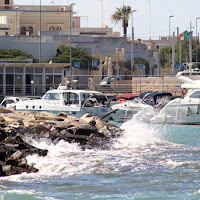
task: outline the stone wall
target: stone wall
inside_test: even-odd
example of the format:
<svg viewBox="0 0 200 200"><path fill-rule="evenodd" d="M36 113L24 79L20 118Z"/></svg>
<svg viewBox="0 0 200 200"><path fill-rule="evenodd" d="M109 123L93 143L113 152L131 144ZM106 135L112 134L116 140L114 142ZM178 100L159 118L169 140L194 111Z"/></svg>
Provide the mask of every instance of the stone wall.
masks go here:
<svg viewBox="0 0 200 200"><path fill-rule="evenodd" d="M31 54L34 58L39 58L39 37L35 37L35 39L34 39L31 37L26 37L28 38L32 38L32 40L30 41L24 40L17 38L6 36L1 36L0 39L0 48L5 49L19 49L26 52ZM56 55L56 51L58 47L62 44L65 44L61 41L53 41L53 43L50 39L50 41L45 40L47 41L41 42L41 61L44 61L50 59ZM21 38L23 38L22 36Z"/></svg>
<svg viewBox="0 0 200 200"><path fill-rule="evenodd" d="M165 78L157 77L134 77L132 80L132 93L141 93L147 91L152 91L156 90L158 91L163 90L163 91L172 93L174 95L181 95L181 90L179 86L182 84L176 77L163 77Z"/></svg>
<svg viewBox="0 0 200 200"><path fill-rule="evenodd" d="M118 37L90 37L72 36L73 38L72 47L75 47L85 51L92 55L99 56L116 55L116 48L125 48L125 59L130 61L131 57L131 43L124 38ZM39 57L39 36L34 37L24 36L19 37L0 36L0 48L7 49L19 49L28 53L32 54L35 59ZM41 43L41 61L44 61L50 59L56 55L56 51L59 46L63 44L64 45L69 45L69 39L67 35L65 36L43 36ZM135 44L134 55L135 58L142 58L148 61L149 53L146 44Z"/></svg>
<svg viewBox="0 0 200 200"><path fill-rule="evenodd" d="M172 93L175 96L181 96L182 94L182 89L179 87L182 83L175 77L163 77L165 78L159 77L133 77L132 80L125 80L119 81L115 80L111 81L110 87L103 87L98 83L97 83L91 78L89 82L89 89L94 90L111 94L117 94L115 93L121 94L128 93L139 94L148 91L163 91Z"/></svg>
<svg viewBox="0 0 200 200"><path fill-rule="evenodd" d="M131 41L126 41L126 38L110 37L103 38L103 37L101 38L97 38L98 47L98 51L99 55L107 56L108 54L115 55L116 48L120 48L118 49L124 48L125 50L125 59L127 60L131 60ZM134 49L134 58L140 58L144 59L148 61L149 57L149 53L146 45L144 44L136 44L135 42Z"/></svg>

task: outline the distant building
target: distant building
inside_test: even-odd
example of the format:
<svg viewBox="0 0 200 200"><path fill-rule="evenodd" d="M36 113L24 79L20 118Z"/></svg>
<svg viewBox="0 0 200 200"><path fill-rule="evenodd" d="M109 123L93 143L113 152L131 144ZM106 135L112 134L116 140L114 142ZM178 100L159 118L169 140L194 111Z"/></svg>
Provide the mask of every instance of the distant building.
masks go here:
<svg viewBox="0 0 200 200"><path fill-rule="evenodd" d="M101 28L94 27L90 28L86 27L81 27L80 16L73 16L73 6L42 5L41 7L38 5L17 5L13 3L13 0L0 0L0 10L1 14L0 19L0 48L13 48L20 49L33 55L34 58L39 58L41 54L41 62L50 59L56 55L57 48L61 45L70 45L71 40L71 46L85 51L94 56L100 58L100 56L106 57L109 54L112 58L115 54L116 48L124 49L124 56L125 60L131 60L131 42L129 38L120 37L120 32L113 32L113 29L108 27L107 24L103 24ZM134 53L134 58L141 58L150 63L150 75L159 75L159 70L160 64L159 55L155 55L155 50L153 54L147 47L148 44L142 44L135 42ZM156 54L159 54L158 50Z"/></svg>
<svg viewBox="0 0 200 200"><path fill-rule="evenodd" d="M69 64L65 63L50 64L44 63L0 63L0 95L16 95L20 96L25 95L41 95L43 94L52 87L53 87L57 88L60 83L64 81L64 72L66 67L69 67Z"/></svg>
<svg viewBox="0 0 200 200"><path fill-rule="evenodd" d="M107 35L111 36L113 33L112 28L105 27L99 28L80 28L80 16L73 16L74 12L73 11L73 6L67 5L69 6L45 5L39 6L41 5L19 5L13 4L13 0L0 0L0 10L1 14L0 19L0 35L7 35L11 36L15 35L26 36L36 36L40 34L45 35L70 35L70 23L71 25L71 33L78 35L96 35L94 36L101 35L105 36ZM119 33L117 33L116 36L119 36Z"/></svg>
<svg viewBox="0 0 200 200"><path fill-rule="evenodd" d="M1 29L1 35L39 35L40 31L40 21L41 23L41 32L49 31L50 32L57 32L62 31L69 32L70 15L74 15L72 11L70 11L70 6L41 6L41 10L39 6L31 6L17 5L13 4L13 0L0 0L0 4L1 18L7 20L4 20L4 24L2 25L2 23L0 27ZM6 25L7 30L2 26L6 27L4 26Z"/></svg>

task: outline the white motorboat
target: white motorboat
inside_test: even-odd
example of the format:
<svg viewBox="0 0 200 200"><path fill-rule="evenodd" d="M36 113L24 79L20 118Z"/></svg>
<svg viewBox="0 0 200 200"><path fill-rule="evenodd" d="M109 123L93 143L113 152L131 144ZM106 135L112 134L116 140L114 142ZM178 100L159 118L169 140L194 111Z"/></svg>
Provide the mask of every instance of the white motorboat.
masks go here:
<svg viewBox="0 0 200 200"><path fill-rule="evenodd" d="M18 96L8 96L4 97L4 98L0 104L0 106L7 107L13 106L14 107L17 102L22 101L36 99L40 99L39 95L38 97L34 96L30 97L26 96L27 97L20 96L16 97Z"/></svg>
<svg viewBox="0 0 200 200"><path fill-rule="evenodd" d="M151 119L151 122L156 123L178 124L200 124L200 80L192 80L191 78L183 76L186 72L188 75L188 71L177 72L177 78L184 83L180 86L183 90L183 94L185 94L186 95L182 98L177 98L169 102L159 113L159 114Z"/></svg>
<svg viewBox="0 0 200 200"><path fill-rule="evenodd" d="M60 86L58 87L60 88L47 91L45 95L40 99L36 100L32 100L20 101L15 104L16 110L24 111L23 110L29 111L33 111L37 112L46 111L56 114L61 113L59 112L64 112L72 116L78 117L79 118L85 114L86 113L88 113L93 116L97 116L101 118L105 118L103 117L110 114L108 113L112 111L111 108L106 104L109 103L108 97L103 93L95 91L79 90L67 90L65 86Z"/></svg>
<svg viewBox="0 0 200 200"><path fill-rule="evenodd" d="M156 91L149 91L147 92L141 93L138 98L134 98L133 100L129 100L121 99L115 104L111 106L112 110L117 110L111 114L112 117L114 121L121 122L127 121L128 120L132 118L133 116L134 115L140 111L144 110L145 112L146 117L149 118L151 117L153 113L155 108L159 108L162 107L171 100L172 94L170 93L165 92L161 91L162 92Z"/></svg>

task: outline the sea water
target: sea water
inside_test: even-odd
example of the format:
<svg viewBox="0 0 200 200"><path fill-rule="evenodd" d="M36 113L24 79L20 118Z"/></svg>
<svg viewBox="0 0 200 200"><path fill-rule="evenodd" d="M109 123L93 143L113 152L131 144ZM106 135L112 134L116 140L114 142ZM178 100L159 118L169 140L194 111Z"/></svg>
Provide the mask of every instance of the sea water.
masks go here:
<svg viewBox="0 0 200 200"><path fill-rule="evenodd" d="M40 148L48 149L49 153L46 157L42 157L35 155L27 157L28 163L39 169L39 173L17 175L0 178L0 200L76 200L74 199L87 200L91 199L100 200L126 200L139 200L143 199L160 200L171 199L175 200L200 199L200 126L162 125L151 124L142 122L138 117L134 117L133 119L121 125L124 130L122 136L114 140L109 150L92 149L83 151L77 144L72 144L62 141L55 145L46 140L42 141L31 140L31 144Z"/></svg>

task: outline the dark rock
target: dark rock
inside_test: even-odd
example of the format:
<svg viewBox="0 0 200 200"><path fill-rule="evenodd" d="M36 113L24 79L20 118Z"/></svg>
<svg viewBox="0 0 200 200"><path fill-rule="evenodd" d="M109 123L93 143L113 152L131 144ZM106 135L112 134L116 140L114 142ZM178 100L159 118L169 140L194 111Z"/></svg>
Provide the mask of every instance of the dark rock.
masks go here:
<svg viewBox="0 0 200 200"><path fill-rule="evenodd" d="M4 172L3 170L3 166L4 165L0 164L0 176L6 176L5 170Z"/></svg>
<svg viewBox="0 0 200 200"><path fill-rule="evenodd" d="M76 142L80 145L83 150L87 149L96 148L110 148L113 138L118 137L121 133L121 129L113 125L103 121L97 117L92 117L88 114L85 115L80 119L70 116L65 113L61 113L57 115L52 114L47 112L43 112L37 113L25 111L13 111L15 110L8 111L4 108L3 110L0 110L0 176L6 176L15 174L19 174L24 172L31 173L38 171L32 166L28 166L26 158L28 155L37 154L40 156L46 156L48 152L47 150L42 150L30 145L32 138L39 140L42 139L48 139L55 143L55 144L62 140L72 143Z"/></svg>

